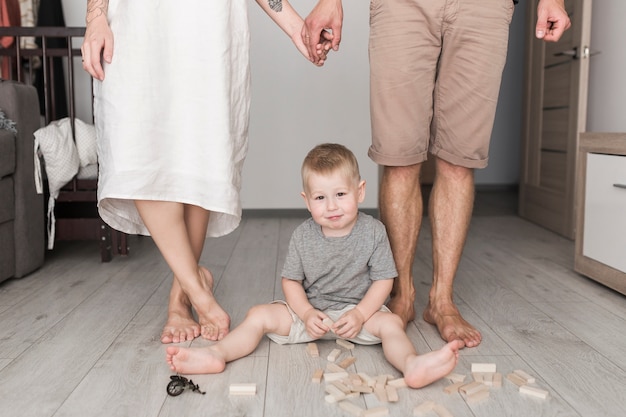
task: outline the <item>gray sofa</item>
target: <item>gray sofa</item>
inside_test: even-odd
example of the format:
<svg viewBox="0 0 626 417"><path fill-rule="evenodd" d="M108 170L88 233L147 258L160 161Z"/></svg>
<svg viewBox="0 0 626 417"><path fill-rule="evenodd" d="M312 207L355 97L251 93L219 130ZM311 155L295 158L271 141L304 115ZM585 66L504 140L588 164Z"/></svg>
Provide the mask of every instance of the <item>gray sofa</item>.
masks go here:
<svg viewBox="0 0 626 417"><path fill-rule="evenodd" d="M34 173L34 133L40 126L39 104L37 91L34 87L12 81L0 80L0 108L7 118L15 123L16 134L7 128L0 129L0 282L13 277L21 277L37 269L43 264L45 247L44 210L43 195L37 194Z"/></svg>

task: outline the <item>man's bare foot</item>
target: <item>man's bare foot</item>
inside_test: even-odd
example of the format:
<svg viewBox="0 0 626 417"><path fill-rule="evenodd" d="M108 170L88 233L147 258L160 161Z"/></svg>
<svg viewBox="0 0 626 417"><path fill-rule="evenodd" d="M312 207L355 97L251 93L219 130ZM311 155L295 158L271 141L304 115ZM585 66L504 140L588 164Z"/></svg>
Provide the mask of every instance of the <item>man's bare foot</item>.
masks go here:
<svg viewBox="0 0 626 417"><path fill-rule="evenodd" d="M225 369L225 361L218 353L210 348L186 348L175 346L170 346L166 348L166 360L172 371L183 374L197 374L220 373Z"/></svg>
<svg viewBox="0 0 626 417"><path fill-rule="evenodd" d="M409 322L415 320L414 298L408 299L395 295L390 300L387 304L388 308L402 319L405 329Z"/></svg>
<svg viewBox="0 0 626 417"><path fill-rule="evenodd" d="M430 301L423 313L423 317L425 321L436 326L441 336L445 341L450 342L457 339L462 341L466 347L476 347L481 343L482 337L481 333L469 323L463 319L456 305L452 302L438 303L438 305Z"/></svg>
<svg viewBox="0 0 626 417"><path fill-rule="evenodd" d="M199 267L200 274L207 284L209 291L207 299L202 309L195 307L198 314L200 327L200 332L203 338L210 340L220 340L229 332L230 318L217 302L213 294L213 278L211 272L204 267Z"/></svg>
<svg viewBox="0 0 626 417"><path fill-rule="evenodd" d="M448 343L440 349L424 354L411 357L407 360L404 373L404 379L408 386L412 388L421 388L449 374L455 367L458 362L459 350L464 345L459 339Z"/></svg>
<svg viewBox="0 0 626 417"><path fill-rule="evenodd" d="M170 311L167 321L161 334L161 342L165 344L183 342L192 340L200 335L200 325L194 320L190 308L187 313L181 313Z"/></svg>

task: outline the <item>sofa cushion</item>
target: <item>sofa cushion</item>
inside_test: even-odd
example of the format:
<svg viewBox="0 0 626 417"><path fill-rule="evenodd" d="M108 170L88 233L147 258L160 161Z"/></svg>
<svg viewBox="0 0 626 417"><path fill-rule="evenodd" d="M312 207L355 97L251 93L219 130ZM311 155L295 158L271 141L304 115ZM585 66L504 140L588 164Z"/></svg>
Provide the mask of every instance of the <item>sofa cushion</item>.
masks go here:
<svg viewBox="0 0 626 417"><path fill-rule="evenodd" d="M10 220L14 220L15 215L14 181L12 177L8 176L0 179L0 224Z"/></svg>
<svg viewBox="0 0 626 417"><path fill-rule="evenodd" d="M5 130L0 130L0 179L15 172L16 162L15 164L16 156L16 151L15 136L12 132Z"/></svg>

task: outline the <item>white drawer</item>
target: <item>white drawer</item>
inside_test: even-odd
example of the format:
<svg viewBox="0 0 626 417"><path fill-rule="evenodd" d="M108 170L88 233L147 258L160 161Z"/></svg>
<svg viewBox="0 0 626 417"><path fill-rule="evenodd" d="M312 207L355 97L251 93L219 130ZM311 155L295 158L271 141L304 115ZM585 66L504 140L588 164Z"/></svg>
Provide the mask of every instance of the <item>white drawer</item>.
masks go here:
<svg viewBox="0 0 626 417"><path fill-rule="evenodd" d="M589 153L587 157L587 165L584 208L584 238L582 252L586 256L626 273L626 156Z"/></svg>

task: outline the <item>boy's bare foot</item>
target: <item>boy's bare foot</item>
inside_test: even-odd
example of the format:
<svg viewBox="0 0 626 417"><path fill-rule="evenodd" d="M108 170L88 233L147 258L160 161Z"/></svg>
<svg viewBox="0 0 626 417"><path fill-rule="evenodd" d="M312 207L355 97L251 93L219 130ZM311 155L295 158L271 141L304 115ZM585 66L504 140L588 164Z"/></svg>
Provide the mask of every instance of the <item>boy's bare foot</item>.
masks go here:
<svg viewBox="0 0 626 417"><path fill-rule="evenodd" d="M208 289L208 293L202 309L195 307L198 314L200 327L200 333L203 338L210 340L220 340L229 332L230 318L217 302L213 294L213 278L211 272L204 267L199 267L200 275L202 279L204 279Z"/></svg>
<svg viewBox="0 0 626 417"><path fill-rule="evenodd" d="M394 295L387 304L387 306L390 310L401 318L403 322L405 329L409 322L415 320L414 294L412 298L402 297L398 295Z"/></svg>
<svg viewBox="0 0 626 417"><path fill-rule="evenodd" d="M459 339L448 343L440 349L421 355L413 356L408 359L405 367L404 376L405 381L410 388L421 388L449 374L455 367L458 361L459 350L464 345Z"/></svg>
<svg viewBox="0 0 626 417"><path fill-rule="evenodd" d="M194 320L190 309L185 313L184 311L183 313L170 311L167 321L161 334L161 342L165 344L183 342L192 340L200 335L200 325Z"/></svg>
<svg viewBox="0 0 626 417"><path fill-rule="evenodd" d="M481 333L469 323L462 318L458 309L455 304L451 302L437 303L430 302L422 314L425 321L436 326L442 338L446 341L450 342L457 339L462 341L466 347L476 347L481 343L482 337Z"/></svg>
<svg viewBox="0 0 626 417"><path fill-rule="evenodd" d="M225 361L218 353L210 348L186 348L175 346L170 346L166 348L166 360L172 371L183 374L196 374L219 373L225 369Z"/></svg>

